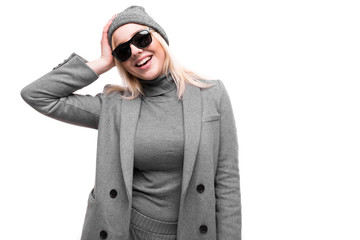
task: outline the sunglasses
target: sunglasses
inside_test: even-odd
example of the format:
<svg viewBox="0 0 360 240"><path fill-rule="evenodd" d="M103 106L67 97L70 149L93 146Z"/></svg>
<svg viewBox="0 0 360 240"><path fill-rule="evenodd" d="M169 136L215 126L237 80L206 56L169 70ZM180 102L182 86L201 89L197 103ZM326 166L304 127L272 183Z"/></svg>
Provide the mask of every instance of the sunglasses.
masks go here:
<svg viewBox="0 0 360 240"><path fill-rule="evenodd" d="M124 43L118 45L112 52L112 54L118 61L123 62L127 60L131 57L131 52L130 43L137 47L138 48L142 49L150 45L152 41L152 38L150 32L150 28L146 28L135 33L133 37L128 41Z"/></svg>

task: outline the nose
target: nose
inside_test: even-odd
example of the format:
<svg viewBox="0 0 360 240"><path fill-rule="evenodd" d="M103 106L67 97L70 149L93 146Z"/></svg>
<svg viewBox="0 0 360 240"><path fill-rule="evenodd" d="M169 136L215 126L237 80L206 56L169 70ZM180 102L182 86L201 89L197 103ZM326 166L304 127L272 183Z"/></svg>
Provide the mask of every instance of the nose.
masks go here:
<svg viewBox="0 0 360 240"><path fill-rule="evenodd" d="M132 44L130 44L131 51L132 57L136 57L138 55L143 52L143 49L141 49Z"/></svg>

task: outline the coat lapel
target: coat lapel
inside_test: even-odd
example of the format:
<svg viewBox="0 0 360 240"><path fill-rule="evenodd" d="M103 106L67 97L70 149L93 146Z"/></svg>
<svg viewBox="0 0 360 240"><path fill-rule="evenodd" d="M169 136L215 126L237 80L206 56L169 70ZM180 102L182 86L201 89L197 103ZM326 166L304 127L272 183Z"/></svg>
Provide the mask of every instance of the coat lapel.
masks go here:
<svg viewBox="0 0 360 240"><path fill-rule="evenodd" d="M184 128L184 134L185 138L184 149L184 161L183 170L182 185L181 198L180 202L183 203L184 198L189 185L194 166L195 161L198 150L200 140L201 124L202 111L201 92L199 88L191 85L186 85L186 90L183 99L183 106Z"/></svg>
<svg viewBox="0 0 360 240"><path fill-rule="evenodd" d="M134 142L136 130L137 125L140 111L141 101L140 97L130 100L122 100L121 116L120 125L120 155L121 167L125 183L127 195L130 202L132 199L132 189L133 177L134 155Z"/></svg>

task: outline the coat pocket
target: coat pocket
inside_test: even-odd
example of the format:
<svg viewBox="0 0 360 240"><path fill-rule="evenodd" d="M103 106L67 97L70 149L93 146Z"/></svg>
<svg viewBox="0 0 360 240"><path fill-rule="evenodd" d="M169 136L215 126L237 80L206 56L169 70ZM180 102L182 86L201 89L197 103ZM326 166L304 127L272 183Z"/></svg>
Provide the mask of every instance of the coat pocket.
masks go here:
<svg viewBox="0 0 360 240"><path fill-rule="evenodd" d="M81 240L93 240L98 239L98 235L101 230L100 226L98 225L99 219L98 208L97 204L95 201L94 187L89 194L88 199L88 203L87 207L84 221L83 225L82 232Z"/></svg>
<svg viewBox="0 0 360 240"><path fill-rule="evenodd" d="M219 114L217 115L207 115L202 117L202 122L207 122L216 121L220 119L220 115Z"/></svg>

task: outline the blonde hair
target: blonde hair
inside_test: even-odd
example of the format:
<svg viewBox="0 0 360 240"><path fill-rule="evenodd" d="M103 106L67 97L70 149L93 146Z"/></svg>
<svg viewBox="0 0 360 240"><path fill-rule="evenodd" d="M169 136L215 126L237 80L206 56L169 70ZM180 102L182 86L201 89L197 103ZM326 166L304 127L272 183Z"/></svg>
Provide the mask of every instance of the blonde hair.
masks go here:
<svg viewBox="0 0 360 240"><path fill-rule="evenodd" d="M185 68L177 63L171 56L169 48L165 40L161 36L160 34L152 30L151 31L151 35L157 39L162 47L165 53L165 58L164 65L162 71L167 74L170 73L177 87L177 92L179 100L183 97L187 83L200 88L209 88L215 84L208 84L200 81L201 77L193 72ZM117 91L124 92L129 92L131 96L122 96L122 98L127 99L132 99L137 98L140 94L144 95L141 84L137 77L134 76L127 71L124 68L119 61L115 60L115 64L117 68L123 83L126 86L113 85L107 88L105 91L107 94L111 92ZM112 45L114 49L114 39L112 36Z"/></svg>

